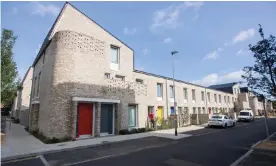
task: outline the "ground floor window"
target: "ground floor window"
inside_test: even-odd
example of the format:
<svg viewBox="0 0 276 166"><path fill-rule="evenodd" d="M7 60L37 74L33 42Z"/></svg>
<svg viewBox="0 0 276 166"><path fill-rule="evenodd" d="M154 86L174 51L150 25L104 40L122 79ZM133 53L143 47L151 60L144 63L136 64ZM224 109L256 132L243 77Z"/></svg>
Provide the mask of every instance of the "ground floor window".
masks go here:
<svg viewBox="0 0 276 166"><path fill-rule="evenodd" d="M198 107L198 114L201 114L201 107Z"/></svg>
<svg viewBox="0 0 276 166"><path fill-rule="evenodd" d="M136 127L137 121L137 105L129 105L128 112L128 121L129 127Z"/></svg>
<svg viewBox="0 0 276 166"><path fill-rule="evenodd" d="M196 114L196 107L193 107L193 114Z"/></svg>
<svg viewBox="0 0 276 166"><path fill-rule="evenodd" d="M182 114L182 107L178 107L178 112L177 110L178 114Z"/></svg>
<svg viewBox="0 0 276 166"><path fill-rule="evenodd" d="M154 115L154 106L148 106L148 115L152 114L153 113Z"/></svg>

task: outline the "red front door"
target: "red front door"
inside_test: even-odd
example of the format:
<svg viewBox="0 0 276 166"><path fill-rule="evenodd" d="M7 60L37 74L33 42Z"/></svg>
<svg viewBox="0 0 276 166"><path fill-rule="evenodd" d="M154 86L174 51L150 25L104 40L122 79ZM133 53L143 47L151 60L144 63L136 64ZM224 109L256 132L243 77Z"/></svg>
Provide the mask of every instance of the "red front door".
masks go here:
<svg viewBox="0 0 276 166"><path fill-rule="evenodd" d="M79 137L81 135L92 135L92 130L93 108L93 104L89 103L79 103L78 106L78 129L77 136Z"/></svg>

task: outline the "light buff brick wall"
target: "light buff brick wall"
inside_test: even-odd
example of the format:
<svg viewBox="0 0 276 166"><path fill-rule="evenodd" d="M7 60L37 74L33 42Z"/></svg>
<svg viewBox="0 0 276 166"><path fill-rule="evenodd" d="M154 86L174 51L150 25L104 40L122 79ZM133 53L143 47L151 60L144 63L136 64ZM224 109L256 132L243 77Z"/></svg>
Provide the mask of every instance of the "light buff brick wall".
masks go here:
<svg viewBox="0 0 276 166"><path fill-rule="evenodd" d="M40 88L41 89L39 97L40 104L39 111L39 128L46 136L50 137L54 136L59 138L61 137L74 135L76 123L76 105L72 101L72 97L93 97L111 99L118 99L122 102L118 106L118 117L120 129L124 129L128 127L128 104L138 104L138 127L144 127L147 117L147 110L148 106L153 106L156 111L158 106L163 106L164 110L164 116L166 119L170 112L170 106L173 106L173 102L167 102L167 90L169 93L169 85L172 85L172 81L157 77L135 72L133 72L133 51L117 39L105 31L100 27L77 11L69 5L67 5L61 18L55 29L51 43L47 49L46 63L42 68L42 57L35 66L34 71L34 76L37 76L40 70L42 72ZM204 107L207 105L201 102L201 92L206 90L202 87L184 83L176 82L176 100L179 107L188 107L191 113L193 107ZM110 45L120 46L120 71L113 71L109 69L110 55ZM222 94L222 104L210 102L206 107L225 107L233 108L233 102L225 105L223 95L231 96L231 101L233 95L209 89L205 91L211 92L211 100L214 93L218 94ZM163 101L157 101L157 83L163 83ZM125 76L125 81L120 81L112 79L105 79L104 73L111 73L111 78L114 78L116 74ZM183 97L183 87L188 87L188 102L184 104ZM191 102L192 96L191 89L196 89L196 103ZM144 79L144 84L135 83L135 78Z"/></svg>
<svg viewBox="0 0 276 166"><path fill-rule="evenodd" d="M20 109L20 111L23 111L29 109L31 93L32 84L33 68L31 67L28 72L23 83L23 88L21 92L21 100L19 105L20 105L18 109Z"/></svg>

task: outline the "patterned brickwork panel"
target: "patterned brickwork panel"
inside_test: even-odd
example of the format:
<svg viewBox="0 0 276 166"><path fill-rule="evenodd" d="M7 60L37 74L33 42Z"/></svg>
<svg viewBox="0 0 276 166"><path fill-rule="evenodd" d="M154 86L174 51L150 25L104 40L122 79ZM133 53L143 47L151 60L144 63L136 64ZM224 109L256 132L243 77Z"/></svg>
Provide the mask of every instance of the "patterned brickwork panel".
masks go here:
<svg viewBox="0 0 276 166"><path fill-rule="evenodd" d="M54 40L59 43L61 43L67 48L73 49L73 50L77 51L76 49L81 52L84 53L90 53L101 58L104 58L105 49L106 43L103 41L93 38L93 37L82 34L69 31L60 31L56 36L55 34Z"/></svg>
<svg viewBox="0 0 276 166"><path fill-rule="evenodd" d="M114 79L106 79L107 83L107 91L111 93L116 93L116 94L120 93L120 95L126 95L125 93L129 94L130 95L147 96L147 85L138 83L132 82L123 81ZM123 88L126 91L122 91Z"/></svg>

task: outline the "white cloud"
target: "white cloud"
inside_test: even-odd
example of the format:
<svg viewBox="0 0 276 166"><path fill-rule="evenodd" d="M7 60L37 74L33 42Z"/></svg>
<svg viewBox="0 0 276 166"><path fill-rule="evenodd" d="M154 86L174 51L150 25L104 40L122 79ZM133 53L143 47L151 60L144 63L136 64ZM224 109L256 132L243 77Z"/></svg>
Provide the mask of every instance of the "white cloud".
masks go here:
<svg viewBox="0 0 276 166"><path fill-rule="evenodd" d="M169 29L173 29L176 28L179 23L180 6L176 6L172 5L167 8L155 11L154 13L153 22L150 28L153 30L155 30L159 28Z"/></svg>
<svg viewBox="0 0 276 166"><path fill-rule="evenodd" d="M234 44L240 42L244 41L254 36L256 32L255 33L255 29L251 28L251 29L240 31L232 40L232 41Z"/></svg>
<svg viewBox="0 0 276 166"><path fill-rule="evenodd" d="M171 43L172 42L172 38L171 37L167 37L166 40L165 38L163 42L166 43Z"/></svg>
<svg viewBox="0 0 276 166"><path fill-rule="evenodd" d="M248 55L250 52L250 50L244 51L246 50L241 49L237 51L236 55L239 56Z"/></svg>
<svg viewBox="0 0 276 166"><path fill-rule="evenodd" d="M44 16L48 14L55 16L58 15L58 14L60 10L60 8L55 5L51 4L48 5L40 3L41 2L31 2L32 12L32 14L36 14L42 16Z"/></svg>
<svg viewBox="0 0 276 166"><path fill-rule="evenodd" d="M125 27L124 30L124 34L127 35L132 35L136 34L137 30L136 28L129 28Z"/></svg>
<svg viewBox="0 0 276 166"><path fill-rule="evenodd" d="M198 10L203 6L204 2L197 1L199 2L193 1L194 2L185 1L184 4L186 7L192 7L196 10Z"/></svg>
<svg viewBox="0 0 276 166"><path fill-rule="evenodd" d="M142 50L142 53L145 55L149 54L149 50L146 48Z"/></svg>
<svg viewBox="0 0 276 166"><path fill-rule="evenodd" d="M220 56L220 52L221 52L225 49L218 47L220 48L218 48L215 50L207 54L203 59L203 60L210 59L214 60L218 58Z"/></svg>
<svg viewBox="0 0 276 166"><path fill-rule="evenodd" d="M12 14L17 14L18 12L18 8L16 7L12 7Z"/></svg>
<svg viewBox="0 0 276 166"><path fill-rule="evenodd" d="M150 29L154 32L155 32L159 29L175 29L180 23L181 25L180 17L180 13L181 11L186 9L187 8L194 8L196 12L197 12L204 3L202 2L186 2L176 5L172 5L166 8L158 10L153 13L153 23L151 24ZM194 17L198 18L198 14Z"/></svg>
<svg viewBox="0 0 276 166"><path fill-rule="evenodd" d="M224 46L227 46L228 44L228 42L226 42L225 41Z"/></svg>
<svg viewBox="0 0 276 166"><path fill-rule="evenodd" d="M204 86L208 86L218 84L220 84L232 82L237 82L242 80L241 76L243 73L243 71L241 70L237 70L239 71L236 71L228 73L222 75L215 73L210 74L204 77L200 80L191 81L194 83L197 84Z"/></svg>

